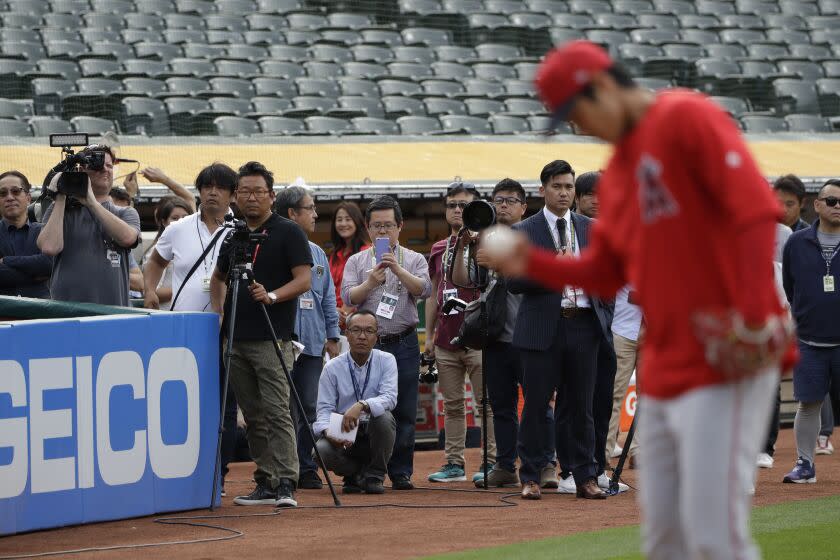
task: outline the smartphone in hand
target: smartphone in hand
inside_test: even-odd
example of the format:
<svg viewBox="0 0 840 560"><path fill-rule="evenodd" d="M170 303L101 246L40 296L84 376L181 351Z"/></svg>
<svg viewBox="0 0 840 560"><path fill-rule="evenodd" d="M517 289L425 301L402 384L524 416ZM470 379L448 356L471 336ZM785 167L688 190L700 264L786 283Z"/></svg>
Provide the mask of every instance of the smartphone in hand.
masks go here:
<svg viewBox="0 0 840 560"><path fill-rule="evenodd" d="M376 263L379 264L381 263L383 255L391 251L389 238L385 237L375 238L375 255Z"/></svg>

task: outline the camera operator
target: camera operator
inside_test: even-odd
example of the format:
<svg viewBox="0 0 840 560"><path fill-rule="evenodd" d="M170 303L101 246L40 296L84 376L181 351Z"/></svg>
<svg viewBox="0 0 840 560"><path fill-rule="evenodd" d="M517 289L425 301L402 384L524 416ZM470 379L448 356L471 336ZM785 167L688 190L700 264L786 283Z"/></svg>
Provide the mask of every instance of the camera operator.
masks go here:
<svg viewBox="0 0 840 560"><path fill-rule="evenodd" d="M32 222L28 219L27 206L31 200L29 180L21 173L13 170L0 174L0 239L0 295L20 296L49 299L49 289L47 283L52 267L52 260L49 256L43 255L37 246L36 242L43 224Z"/></svg>
<svg viewBox="0 0 840 560"><path fill-rule="evenodd" d="M240 167L237 177L236 203L243 214L249 231L267 236L254 247L251 256L246 260L253 266L253 281L240 283L230 367L230 381L248 426L247 433L249 445L257 467L254 474L256 487L249 495L236 497L233 502L239 505L266 504L295 507L294 491L298 478L298 464L295 430L290 411L290 387L278 361L271 335L259 304L265 305L273 328L279 340L285 363L290 368L294 362L292 341L294 332L297 297L311 288L310 270L313 263L308 241L302 230L295 223L271 213L274 199L273 174L260 163L251 161ZM237 234L227 237L220 250L215 271L211 281L211 303L213 310L230 318L230 298L226 298L225 283L231 268L230 255L236 250Z"/></svg>
<svg viewBox="0 0 840 560"><path fill-rule="evenodd" d="M464 313L449 314L443 311L444 304L450 299L457 298L468 303L479 298L480 290L459 288L447 279L447 269L456 252L457 236L463 226L462 213L469 203L480 198L475 186L470 183L456 182L449 185L444 197L445 217L450 229L449 236L433 245L430 252L429 265L433 296L427 300L425 312L427 336L425 346L426 354L436 357L439 375L439 388L443 396L444 404L445 453L446 463L437 471L428 475L429 482L449 482L466 480L464 451L467 431L466 419L465 378L469 378L472 385L475 402L480 401L482 378L482 354L480 350L466 348L452 343L464 321ZM496 462L496 447L492 417L492 412L488 409L488 470ZM479 467L471 479L477 480L483 476L484 467Z"/></svg>
<svg viewBox="0 0 840 560"><path fill-rule="evenodd" d="M108 199L112 184L114 155L110 148L104 145L90 145L80 153L104 152L104 164L101 170L86 169L88 184L86 196L68 201L66 194L56 193L55 202L44 215L45 224L38 238L38 245L44 254L55 257L50 283L51 299L125 306L129 306L129 251L140 242L140 220L136 209L117 207ZM47 187L55 192L61 173L57 173Z"/></svg>
<svg viewBox="0 0 840 560"><path fill-rule="evenodd" d="M330 275L329 263L325 252L316 244L310 241L309 245L312 253L314 265L311 270L311 289L299 297L296 311L295 334L304 347L294 364L292 377L302 402L304 411L296 410L296 418L298 442L299 476L298 487L302 489L320 489L323 485L317 473L317 466L312 458L313 442L307 426L315 421L319 379L322 371L325 350L331 359L340 353L339 340L340 334L334 284ZM274 208L276 213L293 221L307 234L313 233L318 216L312 195L301 186L290 186L279 191Z"/></svg>

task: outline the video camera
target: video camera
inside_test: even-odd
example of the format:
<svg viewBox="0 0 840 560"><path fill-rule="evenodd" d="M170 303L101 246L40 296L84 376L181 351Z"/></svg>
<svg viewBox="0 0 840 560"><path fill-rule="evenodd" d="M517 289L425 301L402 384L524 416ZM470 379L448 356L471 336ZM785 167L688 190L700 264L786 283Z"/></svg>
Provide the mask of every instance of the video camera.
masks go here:
<svg viewBox="0 0 840 560"><path fill-rule="evenodd" d="M62 160L52 169L44 181L44 186L48 185L52 178L57 172L62 174L57 183L57 192L80 199L87 196L88 182L88 177L84 170L101 171L105 166L105 152L101 150L84 150L78 153L73 152L73 147L87 147L89 143L89 136L85 133L50 134L50 146L62 148Z"/></svg>
<svg viewBox="0 0 840 560"><path fill-rule="evenodd" d="M421 368L426 367L426 371L420 371L419 376L419 381L422 383L433 384L437 382L439 377L435 363L435 358L425 353L421 354L420 363Z"/></svg>
<svg viewBox="0 0 840 560"><path fill-rule="evenodd" d="M257 245L268 238L268 234L251 231L244 220L238 219L232 214L226 214L224 220L222 227L231 229L232 232L226 242L230 244L231 248L230 256L231 262L231 267L238 265L246 264L250 265L254 257L254 252Z"/></svg>

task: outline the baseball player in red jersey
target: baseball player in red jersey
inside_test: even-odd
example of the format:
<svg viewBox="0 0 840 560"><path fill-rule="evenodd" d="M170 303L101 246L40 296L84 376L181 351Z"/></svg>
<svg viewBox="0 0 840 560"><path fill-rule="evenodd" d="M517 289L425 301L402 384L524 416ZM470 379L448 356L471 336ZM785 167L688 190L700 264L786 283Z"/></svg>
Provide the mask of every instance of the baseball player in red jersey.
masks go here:
<svg viewBox="0 0 840 560"><path fill-rule="evenodd" d="M600 218L593 227L590 248L574 260L529 246L526 240L509 230L490 230L481 243L493 267L508 275L526 276L558 291L571 284L608 298L626 283L636 285L647 327L640 388L640 503L642 507L644 553L651 559L752 559L760 557L748 528L755 459L767 428L783 353L790 345L792 330L782 310L774 284L773 253L778 205L730 117L700 93L677 90L655 93L640 88L600 47L585 41L575 41L549 53L537 73L536 88L557 120L569 119L585 132L614 144L615 150L599 182Z"/></svg>

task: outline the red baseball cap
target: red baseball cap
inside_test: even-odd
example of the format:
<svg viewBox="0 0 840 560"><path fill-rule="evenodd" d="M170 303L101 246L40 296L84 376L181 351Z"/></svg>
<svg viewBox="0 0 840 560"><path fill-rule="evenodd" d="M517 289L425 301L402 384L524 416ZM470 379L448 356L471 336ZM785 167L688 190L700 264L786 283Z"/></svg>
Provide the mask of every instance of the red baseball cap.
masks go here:
<svg viewBox="0 0 840 560"><path fill-rule="evenodd" d="M592 75L611 67L615 63L603 48L589 41L583 40L575 40L567 43L549 52L538 69L535 79L536 89L541 99L552 113L552 117L549 130L554 130L560 122L565 121L574 104L577 96L591 80Z"/></svg>

